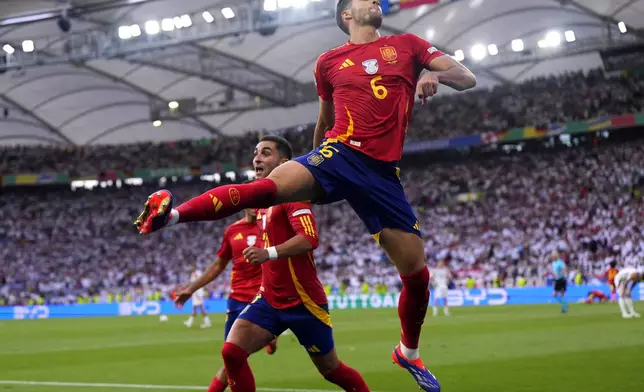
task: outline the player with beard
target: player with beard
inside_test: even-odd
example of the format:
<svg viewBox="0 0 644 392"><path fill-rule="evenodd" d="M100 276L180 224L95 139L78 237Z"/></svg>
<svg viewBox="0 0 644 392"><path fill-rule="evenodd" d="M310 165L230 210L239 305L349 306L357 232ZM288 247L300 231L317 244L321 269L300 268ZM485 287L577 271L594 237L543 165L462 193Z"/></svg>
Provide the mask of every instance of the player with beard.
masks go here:
<svg viewBox="0 0 644 392"><path fill-rule="evenodd" d="M378 0L340 0L337 4L336 17L339 27L350 36L349 42L321 55L317 61L314 72L320 103L320 111L314 135L314 149L311 153L280 165L268 177L249 184L220 186L173 209L173 200L170 191L162 190L150 196L141 214L135 223L143 235L167 226L187 222L222 219L244 208L267 208L274 205L302 200L312 200L317 203L330 203L341 200L349 202L374 238L383 248L400 273L403 286L398 306L402 332L400 342L392 352L393 361L408 370L423 391L440 392L439 383L420 358L418 347L421 330L428 306L430 275L425 262L425 256L419 224L400 184L398 162L401 158L408 125L412 115L415 94L423 101L437 93L438 85L443 84L463 91L475 86L476 80L471 72L450 56L444 54L428 42L412 34L381 37L378 30L382 22L382 11Z"/></svg>

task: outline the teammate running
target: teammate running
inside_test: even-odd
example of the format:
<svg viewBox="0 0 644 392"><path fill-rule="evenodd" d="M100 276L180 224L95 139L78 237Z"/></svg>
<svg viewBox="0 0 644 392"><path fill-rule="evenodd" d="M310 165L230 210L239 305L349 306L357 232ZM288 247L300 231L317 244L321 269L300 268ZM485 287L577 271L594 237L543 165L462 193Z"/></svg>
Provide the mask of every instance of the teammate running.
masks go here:
<svg viewBox="0 0 644 392"><path fill-rule="evenodd" d="M185 327L191 328L195 317L198 311L202 314L203 318L203 322L200 328L210 328L212 325L209 317L205 309L204 302L204 291L203 286L197 290L193 292L192 297L192 313L189 317L184 323ZM191 275L191 282L195 282L199 277L202 274L196 266Z"/></svg>
<svg viewBox="0 0 644 392"><path fill-rule="evenodd" d="M558 253L556 251L553 255L552 269L555 280L554 283L554 288L553 295L557 301L561 303L561 313L568 313L568 305L566 300L565 295L567 287L567 268L565 262L560 258Z"/></svg>
<svg viewBox="0 0 644 392"><path fill-rule="evenodd" d="M444 306L443 310L445 316L449 316L448 297L448 288L452 273L443 260L438 262L437 268L436 268L431 271L431 277L434 284L434 292L433 313L434 317L438 315L438 304L440 299L442 299Z"/></svg>
<svg viewBox="0 0 644 392"><path fill-rule="evenodd" d="M320 102L320 111L314 135L314 151L282 165L267 177L249 184L220 186L173 209L172 194L166 190L157 191L149 197L143 211L135 223L143 235L177 223L221 219L245 208L266 208L284 203L306 200L324 204L346 199L395 265L401 276L402 288L398 308L402 331L400 344L392 352L393 360L412 375L423 391L440 392L440 385L419 357L419 339L429 300L429 272L425 263L425 256L419 224L400 184L397 162L401 159L405 137L414 106L414 94L424 101L437 93L439 83L461 90L473 88L477 81L472 73L449 55L445 55L426 41L412 34L381 37L378 30L382 22L382 12L377 0L339 0L336 16L339 27L351 36L349 42L320 56L314 71ZM419 77L423 68L430 70Z"/></svg>
<svg viewBox="0 0 644 392"><path fill-rule="evenodd" d="M613 262L610 262L610 267L606 270L605 275L605 277L610 287L611 299L611 303L614 303L617 295L615 283L615 277L619 271L616 267L617 263L615 261L611 261Z"/></svg>
<svg viewBox="0 0 644 392"><path fill-rule="evenodd" d="M242 252L248 247L260 244L259 229L256 220L256 212L252 209L246 209L244 218L232 224L225 230L222 242L215 261L209 266L205 273L192 280L190 284L182 286L175 294L175 304L181 308L188 299L222 274L232 259L233 263L231 278L231 288L227 303L227 308L224 335L224 340L228 336L233 324L241 312L255 297L259 291L262 277L261 267L250 263L246 260ZM211 383L208 392L223 392L229 384L225 369L221 368ZM272 355L276 349L276 339L266 346L267 352Z"/></svg>
<svg viewBox="0 0 644 392"><path fill-rule="evenodd" d="M255 392L255 381L247 360L249 354L260 349L287 329L291 330L308 353L320 373L329 381L339 386L346 391L365 392L370 391L359 373L341 362L335 350L330 316L325 292L318 278L312 253L318 244L318 236L314 216L309 204L294 202L259 210L258 214L262 235L263 248L253 245L243 251L244 257L252 264L261 265L262 281L260 292L250 305L243 310L234 324L222 350L225 366L229 379L229 384L233 392ZM292 148L284 138L267 136L256 147L253 164L258 178L264 178L274 169L292 158Z"/></svg>
<svg viewBox="0 0 644 392"><path fill-rule="evenodd" d="M615 280L617 291L619 297L618 302L623 318L639 318L641 315L634 310L632 298L632 289L639 281L644 279L644 266L639 269L631 268L624 268L616 275Z"/></svg>

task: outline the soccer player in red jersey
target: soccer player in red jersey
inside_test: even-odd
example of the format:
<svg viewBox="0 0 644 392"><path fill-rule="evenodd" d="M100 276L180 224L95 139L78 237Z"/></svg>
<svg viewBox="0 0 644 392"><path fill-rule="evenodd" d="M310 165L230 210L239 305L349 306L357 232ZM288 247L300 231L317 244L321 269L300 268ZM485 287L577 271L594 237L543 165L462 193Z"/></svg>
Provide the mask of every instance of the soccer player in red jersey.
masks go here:
<svg viewBox="0 0 644 392"><path fill-rule="evenodd" d="M231 278L231 288L228 300L224 334L224 340L228 336L233 324L241 312L255 297L259 291L261 285L262 273L260 266L249 263L243 255L244 249L261 243L259 228L256 221L256 211L252 209L246 209L244 218L232 224L225 230L222 242L215 261L210 265L206 271L193 282L181 286L175 293L175 304L180 307L199 290L221 275L231 260L233 264ZM227 375L224 368L221 368L211 383L208 392L223 392L228 385ZM267 352L272 355L276 349L276 339L266 346Z"/></svg>
<svg viewBox="0 0 644 392"><path fill-rule="evenodd" d="M368 392L368 387L357 371L341 363L335 350L326 294L318 278L312 252L318 246L318 235L314 216L309 203L291 202L259 210L257 216L262 234L263 247L252 245L243 251L244 257L253 265L262 265L262 283L259 293L252 303L243 310L235 322L222 350L222 354L232 392L255 392L255 382L247 360L248 356L262 347L289 328L307 351L318 370L326 379L347 391ZM259 178L264 178L275 168L292 158L292 150L288 142L281 137L263 137L256 149L253 164Z"/></svg>
<svg viewBox="0 0 644 392"><path fill-rule="evenodd" d="M395 265L400 274L403 286L398 307L402 330L400 343L392 353L394 362L408 370L423 391L440 392L439 383L420 358L418 349L420 334L429 299L429 277L419 225L399 180L397 162L401 159L406 132L414 105L414 94L424 101L437 93L438 85L443 84L463 91L475 86L476 80L471 72L451 57L442 53L428 42L412 34L381 37L378 30L382 22L382 13L378 0L339 0L336 16L339 27L350 35L349 42L320 56L314 71L320 102L320 112L314 136L314 151L281 165L267 177L249 184L220 186L174 208L170 191L162 190L150 195L141 214L135 223L143 235L177 223L221 219L244 208L267 208L274 205L302 200L324 203L347 200Z"/></svg>
<svg viewBox="0 0 644 392"><path fill-rule="evenodd" d="M619 271L620 270L615 267L617 263L613 261L613 262L610 263L610 267L606 270L605 275L605 277L610 287L611 299L611 303L615 303L616 299L617 293L616 294L615 278Z"/></svg>

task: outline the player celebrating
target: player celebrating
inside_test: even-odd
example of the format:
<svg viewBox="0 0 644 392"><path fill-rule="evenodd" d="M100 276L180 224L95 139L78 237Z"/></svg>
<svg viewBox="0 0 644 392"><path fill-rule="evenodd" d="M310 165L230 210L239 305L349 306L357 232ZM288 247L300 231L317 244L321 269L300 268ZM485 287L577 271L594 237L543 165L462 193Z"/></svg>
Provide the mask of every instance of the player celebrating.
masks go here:
<svg viewBox="0 0 644 392"><path fill-rule="evenodd" d="M192 294L192 314L184 323L185 327L191 328L195 317L198 311L202 314L203 318L203 322L200 328L210 328L212 325L209 316L208 316L204 306L204 290L202 286ZM201 275L201 272L196 266L191 275L191 282L195 282Z"/></svg>
<svg viewBox="0 0 644 392"><path fill-rule="evenodd" d="M259 244L259 228L256 221L256 212L252 209L246 209L244 218L230 225L224 233L223 239L215 261L209 266L205 273L176 293L175 304L180 307L192 296L223 273L230 261L233 261L231 280L231 289L228 299L224 335L224 340L228 336L233 324L242 310L250 303L259 291L261 283L261 266L249 264L242 253L245 248ZM223 392L228 384L227 375L224 368L221 368L211 383L208 392ZM267 351L271 355L276 351L277 345L275 340L265 347Z"/></svg>
<svg viewBox="0 0 644 392"><path fill-rule="evenodd" d="M568 305L565 296L566 291L567 287L567 268L565 262L560 258L558 253L554 251L553 255L552 270L555 278L553 295L557 301L561 304L561 313L567 313L568 309Z"/></svg>
<svg viewBox="0 0 644 392"><path fill-rule="evenodd" d="M444 303L444 315L449 317L448 296L448 291L449 281L451 277L451 272L443 260L438 262L437 268L432 271L431 277L434 284L434 292L433 313L434 317L438 315L438 304L440 299L442 299Z"/></svg>
<svg viewBox="0 0 644 392"><path fill-rule="evenodd" d="M618 301L623 318L632 318L634 317L639 318L641 315L634 310L632 298L632 289L639 281L644 279L644 266L639 269L631 268L623 268L615 277L615 282L619 298Z"/></svg>
<svg viewBox="0 0 644 392"><path fill-rule="evenodd" d="M614 303L616 299L616 294L615 277L619 271L616 267L617 262L614 261L610 262L610 267L606 270L605 275L605 277L610 287L611 297L611 303Z"/></svg>
<svg viewBox="0 0 644 392"><path fill-rule="evenodd" d="M349 43L320 55L314 71L320 102L320 111L314 135L314 151L280 166L267 177L249 184L220 186L173 209L172 194L166 190L156 192L150 196L141 214L135 223L143 235L177 223L221 219L245 208L266 208L284 203L307 200L323 203L347 200L395 265L401 276L402 288L398 308L402 331L400 344L391 353L395 362L408 370L423 391L440 392L439 384L420 358L418 347L421 329L429 301L429 276L419 225L400 182L397 164L402 155L404 140L414 105L414 93L424 101L437 93L438 85L443 84L462 91L476 85L475 76L458 62L415 35L409 34L381 38L378 30L383 20L378 0L339 0L336 16L339 27L350 35ZM429 70L419 78L422 68Z"/></svg>
<svg viewBox="0 0 644 392"><path fill-rule="evenodd" d="M247 360L248 356L268 343L287 329L291 330L305 348L319 371L326 379L347 391L368 392L368 388L361 376L353 369L341 363L335 350L326 296L322 285L318 279L312 252L318 246L318 236L314 216L309 204L294 202L263 209L258 212L264 247L250 246L242 252L251 264L261 264L262 280L260 292L252 303L243 310L234 324L222 350L225 366L229 379L229 384L233 392L255 392L255 381ZM292 148L284 138L267 136L257 145L253 162L258 178L265 178L273 169L292 158Z"/></svg>

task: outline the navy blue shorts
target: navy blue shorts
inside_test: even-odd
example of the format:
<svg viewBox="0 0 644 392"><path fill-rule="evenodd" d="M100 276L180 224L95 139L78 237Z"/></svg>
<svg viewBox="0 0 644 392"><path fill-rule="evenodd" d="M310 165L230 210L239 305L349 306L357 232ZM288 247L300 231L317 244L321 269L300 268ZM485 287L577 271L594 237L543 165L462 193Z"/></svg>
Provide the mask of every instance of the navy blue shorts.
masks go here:
<svg viewBox="0 0 644 392"><path fill-rule="evenodd" d="M285 330L290 329L297 338L299 342L311 356L324 356L333 350L334 343L329 314L327 305L317 306L311 311L303 304L291 308L278 310L269 305L263 296L259 296L237 316L241 319L246 320L267 330L277 337L282 334Z"/></svg>
<svg viewBox="0 0 644 392"><path fill-rule="evenodd" d="M380 232L386 228L398 229L421 236L419 225L413 210L409 203L399 178L399 169L396 162L385 162L377 160L351 148L339 141L326 141L309 154L294 159L306 167L325 191L325 199L313 201L318 204L326 204L344 200L349 203L366 226L369 232L378 240Z"/></svg>
<svg viewBox="0 0 644 392"><path fill-rule="evenodd" d="M224 336L224 340L226 339L235 321L238 317L245 307L249 305L249 303L240 301L230 298L229 298L227 302L227 307L225 325Z"/></svg>

